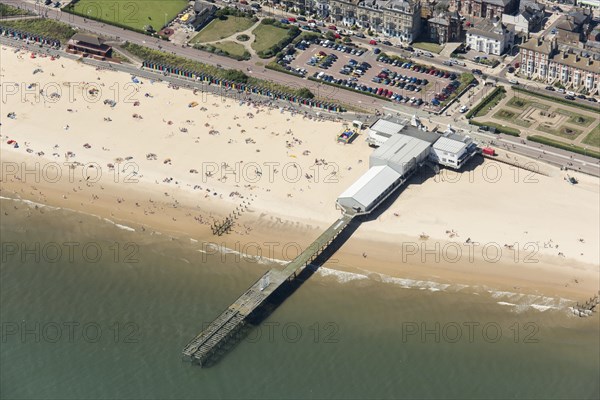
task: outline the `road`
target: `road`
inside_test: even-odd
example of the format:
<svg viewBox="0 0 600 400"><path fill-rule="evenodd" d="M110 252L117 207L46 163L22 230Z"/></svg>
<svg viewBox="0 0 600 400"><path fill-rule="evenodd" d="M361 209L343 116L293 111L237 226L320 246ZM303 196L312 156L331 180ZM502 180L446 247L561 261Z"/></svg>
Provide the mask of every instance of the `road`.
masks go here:
<svg viewBox="0 0 600 400"><path fill-rule="evenodd" d="M166 41L155 39L150 36L91 20L63 12L59 9L43 7L47 13L48 18L58 20L80 29L88 31L97 35L123 42L127 41L153 49L169 52L175 55L199 61L210 65L219 66L228 69L236 69L244 71L254 77L290 87L303 88L308 87L318 98L335 100L373 114L383 106L391 104L389 101L381 100L355 92L343 90L332 91L330 87L325 87L321 84L302 78L258 67L253 61L241 61L200 51L191 47L182 47ZM5 3L18 5L23 8L39 10L39 6L35 6L34 2L22 0L12 0Z"/></svg>
<svg viewBox="0 0 600 400"><path fill-rule="evenodd" d="M247 68L251 71L252 76L285 85L302 88L308 86L317 96L320 85L302 78L287 75L274 71L258 68L250 62L241 62L225 57L209 54L192 48L178 46L164 41L153 39L148 36L113 26L93 21L86 21L80 17L65 13L58 9L47 8L47 16L66 23L72 26L121 41L127 41L158 50L169 51L177 55L200 61L213 65L220 65L226 68L237 69ZM560 166L565 166L573 162L573 169L596 176L600 176L599 161L590 157L575 155L569 152L535 143L522 143L521 139L510 136L486 134L472 131L473 127L462 122L453 122L452 118L442 117L435 117L435 122L442 126L451 123L476 139L483 145L492 141L508 147L513 152ZM432 115L425 112L406 107L351 91L339 90L332 94L330 87L322 91L342 102L363 109L372 113L376 112L409 118L416 114L422 119L427 119L431 121ZM114 67L129 73L145 76L150 76L148 71L142 72L134 67L121 65ZM178 84L191 84L174 77L164 77L153 73L153 79L159 78ZM17 4L24 8L32 9L35 4L22 0L13 0L11 4ZM554 93L545 91L536 84L526 85L528 89L550 95ZM499 83L508 84L508 80L504 78L498 78ZM351 119L355 116L351 113L347 113L343 119Z"/></svg>

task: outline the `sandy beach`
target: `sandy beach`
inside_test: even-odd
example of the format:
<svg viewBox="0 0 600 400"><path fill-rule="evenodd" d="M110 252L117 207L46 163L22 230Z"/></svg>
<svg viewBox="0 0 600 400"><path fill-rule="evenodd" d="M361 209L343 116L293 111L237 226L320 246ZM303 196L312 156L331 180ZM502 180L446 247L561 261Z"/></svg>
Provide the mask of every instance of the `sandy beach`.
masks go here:
<svg viewBox="0 0 600 400"><path fill-rule="evenodd" d="M246 253L276 259L291 259L340 216L334 199L368 168L369 148L363 135L348 146L335 141L343 126L341 122L318 121L305 115L173 87L109 70L98 70L72 60L43 58L2 46L1 61L2 104L0 149L2 158L1 197L15 197L98 215L139 231L169 233L175 237L215 243ZM599 179L575 173L578 185L568 185L561 170L523 158L522 163L533 162L545 176L489 160L480 161L461 174L443 170L438 176L418 175L387 209L362 225L326 266L352 272L385 274L394 277L490 287L497 289L586 299L599 291L600 191ZM232 233L221 237L212 236L211 224L234 212L238 217Z"/></svg>

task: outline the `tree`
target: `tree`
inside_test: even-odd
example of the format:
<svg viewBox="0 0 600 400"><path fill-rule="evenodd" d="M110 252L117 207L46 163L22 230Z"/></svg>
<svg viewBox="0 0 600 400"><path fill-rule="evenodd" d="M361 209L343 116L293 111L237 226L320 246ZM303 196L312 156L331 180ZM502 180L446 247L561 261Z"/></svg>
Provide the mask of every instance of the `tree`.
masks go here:
<svg viewBox="0 0 600 400"><path fill-rule="evenodd" d="M300 97L311 99L314 98L314 94L307 88L302 88L297 91L297 95Z"/></svg>

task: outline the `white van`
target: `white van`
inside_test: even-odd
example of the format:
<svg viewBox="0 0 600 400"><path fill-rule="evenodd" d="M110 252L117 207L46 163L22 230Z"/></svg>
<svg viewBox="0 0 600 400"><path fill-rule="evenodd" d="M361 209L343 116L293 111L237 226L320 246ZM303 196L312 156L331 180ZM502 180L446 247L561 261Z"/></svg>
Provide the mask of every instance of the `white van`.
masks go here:
<svg viewBox="0 0 600 400"><path fill-rule="evenodd" d="M358 129L361 130L362 130L364 126L363 122L356 120L352 122L353 127Z"/></svg>

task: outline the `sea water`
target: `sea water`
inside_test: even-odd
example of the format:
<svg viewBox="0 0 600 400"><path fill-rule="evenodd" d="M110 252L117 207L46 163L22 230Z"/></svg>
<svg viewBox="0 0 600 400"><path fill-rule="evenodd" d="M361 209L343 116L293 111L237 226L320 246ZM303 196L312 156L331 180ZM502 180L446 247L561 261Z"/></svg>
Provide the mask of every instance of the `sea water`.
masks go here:
<svg viewBox="0 0 600 400"><path fill-rule="evenodd" d="M572 316L567 309L573 300L496 291L492 288L439 284L434 281L413 281L374 274L339 272L325 265L211 368L200 368L181 360L182 347L268 269L282 265L204 252L200 242L135 229L93 216L2 198L0 231L2 246L0 277L0 321L2 325L0 360L0 397L15 399L294 399L298 398L381 399L451 398L472 399L520 398L554 399L599 398L599 315L585 319Z"/></svg>

